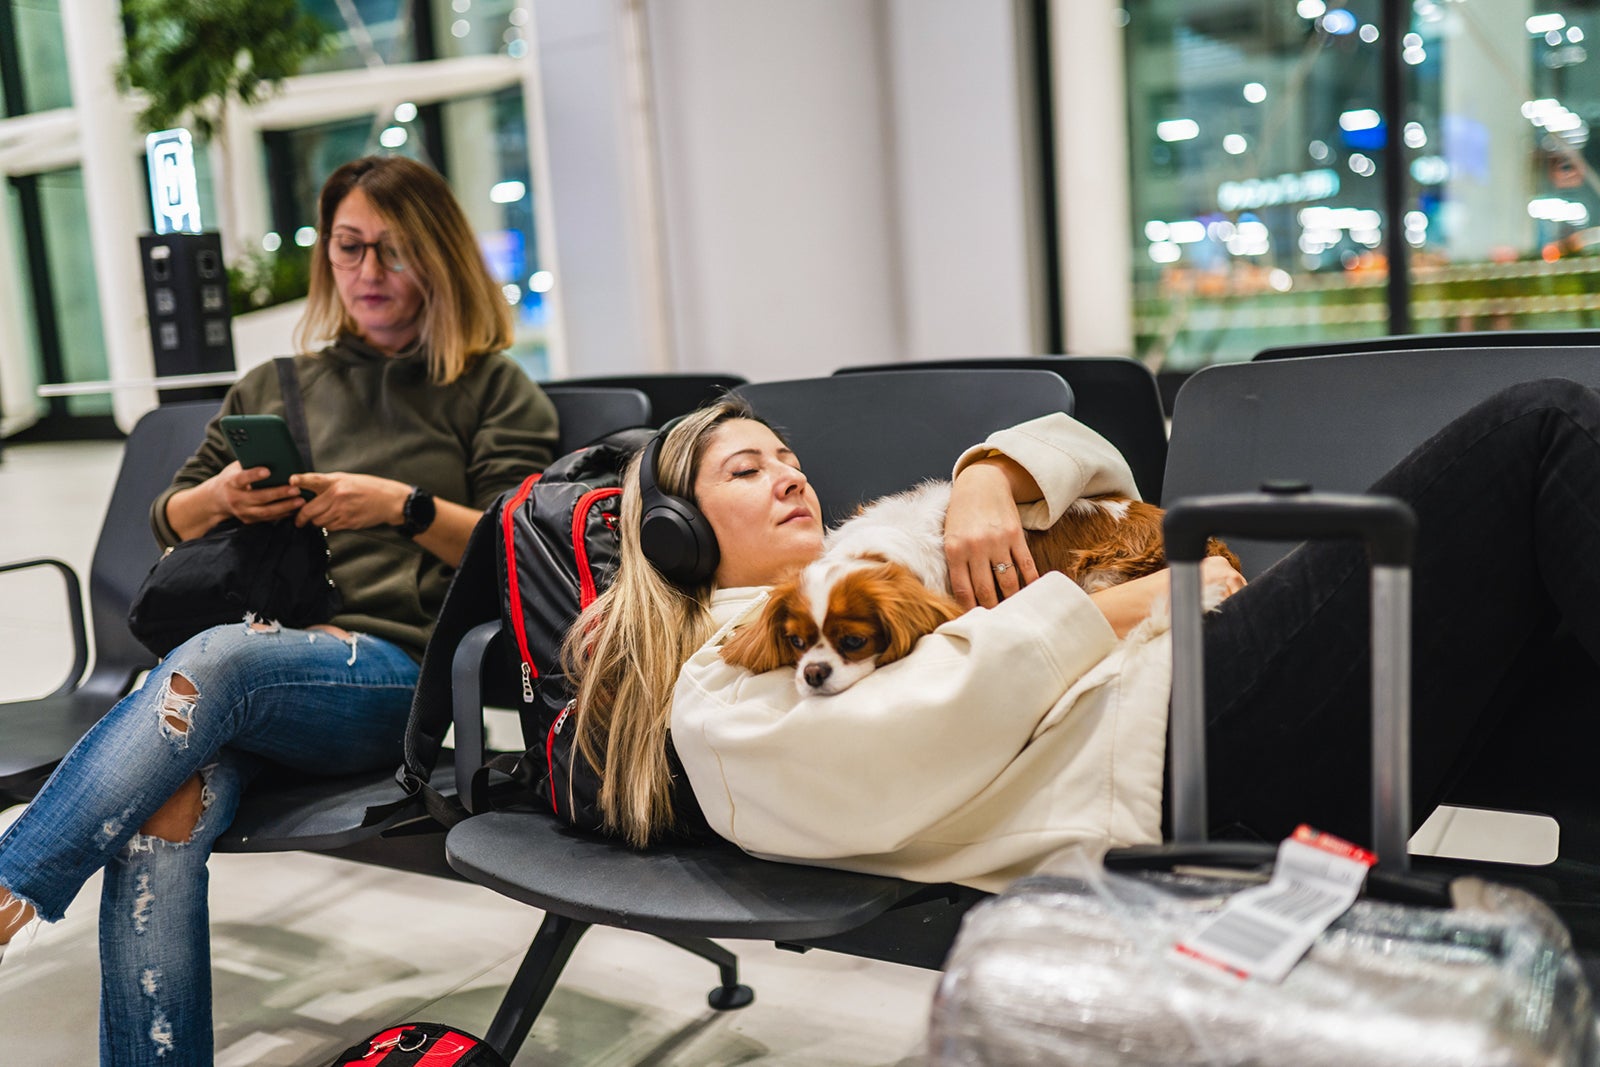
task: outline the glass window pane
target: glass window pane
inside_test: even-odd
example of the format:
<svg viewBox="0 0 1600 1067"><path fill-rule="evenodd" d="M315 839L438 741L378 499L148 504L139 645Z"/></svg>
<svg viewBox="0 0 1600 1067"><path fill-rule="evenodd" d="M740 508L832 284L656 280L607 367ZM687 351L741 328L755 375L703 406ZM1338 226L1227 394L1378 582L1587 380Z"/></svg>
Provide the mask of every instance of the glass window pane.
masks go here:
<svg viewBox="0 0 1600 1067"><path fill-rule="evenodd" d="M39 205L47 253L47 261L65 382L99 381L108 378L108 365L100 318L98 293L82 171L75 168L37 175ZM109 393L67 397L68 411L74 415L109 414L113 407Z"/></svg>
<svg viewBox="0 0 1600 1067"><path fill-rule="evenodd" d="M306 73L321 71L366 68L374 58L383 63L397 63L429 58L418 51L412 30L412 0L302 0L302 7L334 31L333 49L330 54L309 59L301 69Z"/></svg>
<svg viewBox="0 0 1600 1067"><path fill-rule="evenodd" d="M34 112L72 106L71 93L60 14L59 0L0 0L10 4L17 57L21 70L25 108L18 107L16 101L5 100L6 113Z"/></svg>
<svg viewBox="0 0 1600 1067"><path fill-rule="evenodd" d="M1420 332L1510 329L1557 329L1600 325L1600 208L1589 121L1600 108L1600 60L1588 62L1600 21L1588 3L1441 4L1419 0L1415 5L1405 58L1412 69L1412 108L1403 132L1410 151L1411 200L1405 220L1407 238L1413 246L1413 326Z"/></svg>
<svg viewBox="0 0 1600 1067"><path fill-rule="evenodd" d="M5 207L7 214L6 221L15 262L3 264L7 277L0 283L12 287L13 291L9 296L12 306L21 309L20 322L26 350L20 357L29 369L28 379L35 385L43 380L43 365L36 317L33 313L34 290L25 247L21 204L18 190L12 182L5 182L4 187L6 192ZM41 399L35 397L35 406L39 414L44 414L47 404Z"/></svg>
<svg viewBox="0 0 1600 1067"><path fill-rule="evenodd" d="M440 58L501 53L519 58L525 54L527 45L522 32L527 18L525 11L517 10L515 0L434 0L433 19L437 54Z"/></svg>
<svg viewBox="0 0 1600 1067"><path fill-rule="evenodd" d="M1267 345L1376 335L1388 331L1384 248L1380 0L1350 0L1338 7L1317 0L1244 5L1232 0L1130 0L1125 6L1133 225L1136 347L1154 366L1182 372L1214 362L1246 359Z"/></svg>

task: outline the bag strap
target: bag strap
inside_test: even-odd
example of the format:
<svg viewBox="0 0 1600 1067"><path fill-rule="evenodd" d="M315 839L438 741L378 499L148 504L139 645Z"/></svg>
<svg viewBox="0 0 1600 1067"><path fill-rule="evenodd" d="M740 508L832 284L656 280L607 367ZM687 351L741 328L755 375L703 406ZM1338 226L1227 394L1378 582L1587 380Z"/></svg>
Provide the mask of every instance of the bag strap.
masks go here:
<svg viewBox="0 0 1600 1067"><path fill-rule="evenodd" d="M285 420L300 453L304 469L310 471L315 470L304 412L302 397L299 387L294 357L276 357L274 361L279 380L280 390L285 406Z"/></svg>

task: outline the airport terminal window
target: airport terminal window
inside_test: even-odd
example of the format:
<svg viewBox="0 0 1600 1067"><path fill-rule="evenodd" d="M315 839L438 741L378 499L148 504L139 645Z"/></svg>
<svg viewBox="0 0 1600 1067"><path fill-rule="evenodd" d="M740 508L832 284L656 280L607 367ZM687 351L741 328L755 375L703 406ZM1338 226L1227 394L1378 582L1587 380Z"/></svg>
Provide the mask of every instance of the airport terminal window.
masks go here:
<svg viewBox="0 0 1600 1067"><path fill-rule="evenodd" d="M1410 327L1415 332L1599 325L1596 277L1600 270L1591 212L1600 212L1600 186L1588 161L1589 119L1600 111L1600 69L1588 62L1588 33L1600 33L1592 0L1540 3L1501 0L1130 0L1124 7L1132 185L1136 346L1158 368L1180 371L1249 356L1269 345L1392 333L1388 301L1387 228L1402 225L1407 248ZM1403 38L1405 112L1397 118L1408 173L1401 204L1389 205L1384 194L1387 130L1382 98L1383 3L1406 4L1410 26Z"/></svg>
<svg viewBox="0 0 1600 1067"><path fill-rule="evenodd" d="M421 49L413 31L412 5L415 0L302 0L302 7L320 19L335 32L333 49L329 54L309 59L301 70L306 73L331 70L358 69L377 64L400 63L433 57L423 41Z"/></svg>
<svg viewBox="0 0 1600 1067"><path fill-rule="evenodd" d="M307 245L315 238L315 197L327 175L345 161L371 152L402 154L436 166L450 181L475 230L491 271L515 311L518 340L511 353L536 378L547 377L545 293L554 282L539 263L536 245L532 181L528 168L527 130L519 86L496 93L453 100L439 104L440 157L428 148L419 108L402 102L393 113L268 134L266 140L268 172L272 177L272 233L265 237L264 251L282 251L288 244Z"/></svg>
<svg viewBox="0 0 1600 1067"><path fill-rule="evenodd" d="M8 38L0 48L0 115L16 115L71 106L72 102L61 20L59 0L0 0L0 38Z"/></svg>

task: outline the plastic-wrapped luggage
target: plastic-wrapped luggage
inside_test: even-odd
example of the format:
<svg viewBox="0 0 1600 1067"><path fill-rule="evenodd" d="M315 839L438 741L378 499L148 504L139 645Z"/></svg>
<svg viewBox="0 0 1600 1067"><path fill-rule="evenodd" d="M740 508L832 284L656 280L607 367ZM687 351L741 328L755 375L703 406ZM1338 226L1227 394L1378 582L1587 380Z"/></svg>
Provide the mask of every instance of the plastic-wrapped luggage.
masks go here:
<svg viewBox="0 0 1600 1067"><path fill-rule="evenodd" d="M1400 502L1303 494L1287 499L1261 494L1171 510L1166 547L1174 566L1173 810L1178 844L1095 857L1069 852L968 914L935 999L928 1047L934 1067L1008 1067L1012 1065L1228 1065L1270 1067L1600 1065L1591 995L1562 923L1542 902L1519 890L1465 878L1448 883L1407 873L1409 726L1409 510ZM1243 978L1181 956L1173 946L1189 940L1237 893L1262 879L1242 870L1273 862L1271 848L1205 844L1198 565L1207 533L1265 537L1364 536L1374 563L1374 838L1381 858L1364 897L1322 932L1281 982Z"/></svg>

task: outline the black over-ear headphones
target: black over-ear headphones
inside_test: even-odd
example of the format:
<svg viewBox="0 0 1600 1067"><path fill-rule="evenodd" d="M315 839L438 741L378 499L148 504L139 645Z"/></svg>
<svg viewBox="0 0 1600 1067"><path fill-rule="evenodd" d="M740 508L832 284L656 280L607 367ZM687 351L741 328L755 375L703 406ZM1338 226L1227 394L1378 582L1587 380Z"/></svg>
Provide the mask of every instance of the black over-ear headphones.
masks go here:
<svg viewBox="0 0 1600 1067"><path fill-rule="evenodd" d="M659 488L658 453L665 436L682 419L674 419L661 428L644 447L639 470L641 502L640 544L644 555L665 578L682 587L698 586L709 580L715 572L720 558L720 551L712 528L698 508L687 499L665 493Z"/></svg>

